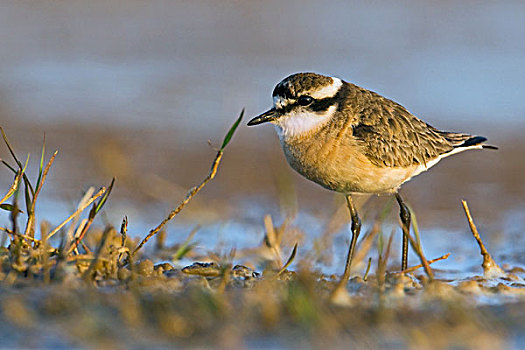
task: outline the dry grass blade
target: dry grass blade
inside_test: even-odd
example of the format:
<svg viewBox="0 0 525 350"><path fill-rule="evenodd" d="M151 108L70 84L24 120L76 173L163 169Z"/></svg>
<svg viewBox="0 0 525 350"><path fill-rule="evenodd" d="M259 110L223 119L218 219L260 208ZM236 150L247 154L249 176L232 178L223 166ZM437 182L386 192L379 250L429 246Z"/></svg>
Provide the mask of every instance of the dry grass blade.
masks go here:
<svg viewBox="0 0 525 350"><path fill-rule="evenodd" d="M123 219L120 230L121 236L121 246L124 247L125 247L127 238L128 222L128 218L126 215Z"/></svg>
<svg viewBox="0 0 525 350"><path fill-rule="evenodd" d="M97 248L94 259L92 260L90 265L83 276L83 279L87 282L91 281L93 276L93 272L96 265L99 259L106 242L110 232L112 231L112 227L107 227L104 231L101 239Z"/></svg>
<svg viewBox="0 0 525 350"><path fill-rule="evenodd" d="M128 248L126 248L127 235L128 225L128 217L126 216L125 215L122 221L120 229L121 239L121 249L125 250L128 256L128 259L130 253ZM122 253L119 253L117 261L120 267L121 263Z"/></svg>
<svg viewBox="0 0 525 350"><path fill-rule="evenodd" d="M380 221L377 221L367 232L366 231L357 246L355 254L352 263L356 265L362 262L366 257L373 245L374 239L381 229Z"/></svg>
<svg viewBox="0 0 525 350"><path fill-rule="evenodd" d="M401 225L404 236L408 238L411 246L418 256L424 268L429 280L433 280L434 278L432 270L429 265L428 261L424 255L421 245L417 243L407 230L403 224L400 221L399 224ZM410 208L411 216L414 222L416 219L415 214ZM417 231L417 225L413 226ZM419 236L419 232L417 232L415 236Z"/></svg>
<svg viewBox="0 0 525 350"><path fill-rule="evenodd" d="M12 198L12 203L10 206L10 217L12 228L12 232L15 233L19 233L18 228L18 219L17 221L18 214L22 211L19 208L18 202L18 198L20 191L20 187L22 186L18 186L18 187L14 192Z"/></svg>
<svg viewBox="0 0 525 350"><path fill-rule="evenodd" d="M471 231L479 246L483 261L482 265L484 272L485 277L489 278L505 276L505 272L501 269L492 257L486 248L483 242L475 225L466 201L462 199L462 205L466 215Z"/></svg>
<svg viewBox="0 0 525 350"><path fill-rule="evenodd" d="M53 163L55 158L58 153L57 149L53 154L45 167L42 172L41 172L37 181L37 186L33 197L31 203L31 207L28 213L28 220L26 225L25 234L30 236L34 236L35 224L35 213L36 201L46 179L50 168Z"/></svg>
<svg viewBox="0 0 525 350"><path fill-rule="evenodd" d="M67 247L74 238L74 234L78 225L78 221L80 221L80 217L78 216L74 218L73 218L65 235L65 236L68 241L67 240L66 245ZM78 209L85 205L95 193L95 187L90 186L92 187L87 188L77 205L76 209Z"/></svg>
<svg viewBox="0 0 525 350"><path fill-rule="evenodd" d="M1 204L11 197L16 190L17 190L21 180L23 172L24 171L20 169L16 174L15 178L12 185L4 197L0 200L0 204Z"/></svg>
<svg viewBox="0 0 525 350"><path fill-rule="evenodd" d="M72 214L65 220L47 235L46 240L48 240L54 235L65 225L71 220L82 212L98 198L106 192L106 188L104 187L103 187L88 201L83 205L80 207Z"/></svg>
<svg viewBox="0 0 525 350"><path fill-rule="evenodd" d="M369 272L371 267L372 259L372 257L369 257L367 267L364 275L363 278L364 281L367 281Z"/></svg>
<svg viewBox="0 0 525 350"><path fill-rule="evenodd" d="M113 188L115 182L115 178L113 178L108 188L108 189L98 203L94 203L92 208L90 211L87 221L79 235L76 237L71 247L68 251L68 254L75 250L84 237L88 230L91 226L96 215L102 208L106 202Z"/></svg>
<svg viewBox="0 0 525 350"><path fill-rule="evenodd" d="M272 219L270 215L266 215L264 218L264 224L266 231L265 242L273 254L278 267L282 265L282 261L280 247L282 237L276 232Z"/></svg>
<svg viewBox="0 0 525 350"><path fill-rule="evenodd" d="M429 265L428 261L425 257L421 249L421 248L414 239L407 231L406 233L406 229L403 229L403 233L409 240L411 246L418 256L420 260L422 265L424 266L425 272L431 281L432 280L434 279L433 273ZM400 225L403 226L401 222L400 221Z"/></svg>
<svg viewBox="0 0 525 350"><path fill-rule="evenodd" d="M393 235L393 231L390 235L387 243L386 250L383 250L383 243L379 244L378 250L379 250L377 267L376 271L376 275L378 286L380 291L384 291L385 283L385 279L387 268L388 261L390 256L391 248L392 243L394 234ZM382 238L382 235L378 237Z"/></svg>
<svg viewBox="0 0 525 350"><path fill-rule="evenodd" d="M222 277L221 282L217 288L218 295L219 294L223 294L231 278L232 263L228 263L221 267L221 271Z"/></svg>
<svg viewBox="0 0 525 350"><path fill-rule="evenodd" d="M297 251L298 243L295 243L294 247L290 256L285 264L280 270L277 275L278 276L280 276L292 263L296 255Z"/></svg>
<svg viewBox="0 0 525 350"><path fill-rule="evenodd" d="M178 207L171 211L167 217L155 228L151 230L148 234L133 251L132 255L135 255L144 245L152 237L156 234L171 220L181 211L202 188L215 177L220 163L223 156L225 147L228 145L244 114L244 108L240 115L228 132L223 142L221 149L218 150L215 158L212 164L208 175L196 186L190 189L183 200Z"/></svg>

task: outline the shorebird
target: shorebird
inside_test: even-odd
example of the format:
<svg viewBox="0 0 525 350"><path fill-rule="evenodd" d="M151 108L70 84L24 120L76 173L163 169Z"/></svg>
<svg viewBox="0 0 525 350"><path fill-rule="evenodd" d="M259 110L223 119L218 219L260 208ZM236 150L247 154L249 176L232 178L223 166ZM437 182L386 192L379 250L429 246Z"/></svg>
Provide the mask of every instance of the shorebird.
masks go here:
<svg viewBox="0 0 525 350"><path fill-rule="evenodd" d="M399 104L376 93L337 78L313 73L297 73L287 77L277 84L273 91L273 108L250 120L248 126L269 122L274 125L287 160L291 167L306 178L328 189L345 195L350 213L352 236L342 281L348 280L356 243L360 232L361 223L351 195L357 193L382 194L393 194L399 204L402 229L409 233L411 220L410 212L399 193L400 185L433 166L445 157L467 150L497 147L482 144L488 139L481 136L439 130L414 116ZM407 269L408 239L403 234L401 270Z"/></svg>

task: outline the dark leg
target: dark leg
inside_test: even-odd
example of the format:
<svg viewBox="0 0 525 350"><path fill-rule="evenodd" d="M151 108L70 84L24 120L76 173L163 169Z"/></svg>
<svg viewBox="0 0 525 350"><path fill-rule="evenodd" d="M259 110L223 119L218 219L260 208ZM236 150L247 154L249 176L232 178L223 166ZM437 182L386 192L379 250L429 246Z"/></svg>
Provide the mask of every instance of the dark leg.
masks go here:
<svg viewBox="0 0 525 350"><path fill-rule="evenodd" d="M400 208L400 217L402 224L403 235L402 248L402 259L401 270L407 269L408 261L408 239L406 235L410 233L411 216L410 212L399 193L396 193L395 196Z"/></svg>
<svg viewBox="0 0 525 350"><path fill-rule="evenodd" d="M352 222L351 226L352 236L347 257L346 264L343 276L340 283L345 285L348 280L350 276L350 270L356 244L358 237L360 233L361 226L361 222L356 209L355 208L351 195L346 195L347 204L351 217Z"/></svg>

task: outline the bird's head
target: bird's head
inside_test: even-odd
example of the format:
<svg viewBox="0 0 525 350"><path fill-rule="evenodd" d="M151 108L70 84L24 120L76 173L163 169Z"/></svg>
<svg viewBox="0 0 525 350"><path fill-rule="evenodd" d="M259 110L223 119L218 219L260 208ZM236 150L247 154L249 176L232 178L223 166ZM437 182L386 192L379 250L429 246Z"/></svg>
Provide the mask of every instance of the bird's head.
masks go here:
<svg viewBox="0 0 525 350"><path fill-rule="evenodd" d="M273 99L274 105L271 109L249 121L248 126L258 125L262 123L269 122L275 125L280 137L291 137L304 135L316 130L328 122L337 111L342 99L344 98L344 83L340 78L326 76L314 73L298 73L287 77L277 84L273 91Z"/></svg>

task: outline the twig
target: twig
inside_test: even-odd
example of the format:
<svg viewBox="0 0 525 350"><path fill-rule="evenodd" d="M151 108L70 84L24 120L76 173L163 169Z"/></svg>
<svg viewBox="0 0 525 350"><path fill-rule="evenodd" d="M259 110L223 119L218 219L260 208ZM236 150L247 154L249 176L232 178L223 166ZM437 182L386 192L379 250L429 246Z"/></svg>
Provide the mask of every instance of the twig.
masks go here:
<svg viewBox="0 0 525 350"><path fill-rule="evenodd" d="M224 150L230 141L244 114L244 108L239 117L227 133L220 149L219 149L213 162L209 173L203 181L198 185L190 189L186 195L186 196L179 206L170 212L168 216L155 228L150 231L149 233L134 250L131 255L134 256L144 245L148 240L156 234L172 219L181 211L202 188L215 177L220 163L223 156Z"/></svg>
<svg viewBox="0 0 525 350"><path fill-rule="evenodd" d="M168 222L176 216L187 204L206 184L214 178L217 172L218 167L223 155L223 151L221 149L217 154L210 171L207 177L198 185L190 189L185 198L179 206L169 213L169 214L156 228L152 229L149 233L140 243L135 249L131 255L135 255L143 246L147 241L161 230L165 225Z"/></svg>
<svg viewBox="0 0 525 350"><path fill-rule="evenodd" d="M424 266L422 264L418 264L418 265L413 266L401 271L393 272L391 273L396 274L402 274L412 272ZM451 254L452 253L447 253L447 254L431 260L427 260L428 264L430 264L434 263L438 261L447 259Z"/></svg>
<svg viewBox="0 0 525 350"><path fill-rule="evenodd" d="M0 231L3 231L9 234L18 236L19 237L29 240L36 243L41 243L41 241L33 237L22 234L17 232L13 232L13 231L3 227L0 227Z"/></svg>
<svg viewBox="0 0 525 350"><path fill-rule="evenodd" d="M506 275L505 273L498 265L494 260L486 248L483 242L475 225L466 201L462 199L462 205L466 215L471 231L479 246L481 254L483 258L482 266L486 277L496 277Z"/></svg>
<svg viewBox="0 0 525 350"><path fill-rule="evenodd" d="M66 224L72 219L78 215L90 205L98 198L106 192L106 188L102 187L94 196L80 207L72 214L65 220L52 231L48 234L46 240L48 240L55 234Z"/></svg>

